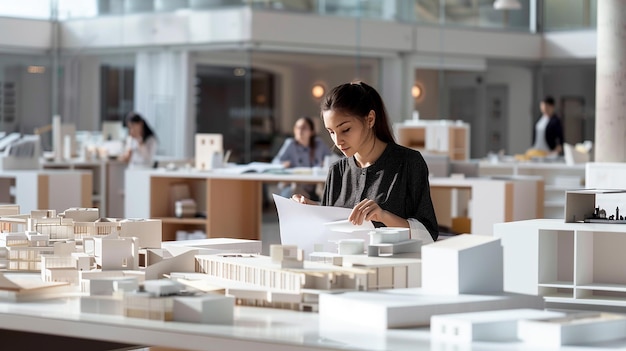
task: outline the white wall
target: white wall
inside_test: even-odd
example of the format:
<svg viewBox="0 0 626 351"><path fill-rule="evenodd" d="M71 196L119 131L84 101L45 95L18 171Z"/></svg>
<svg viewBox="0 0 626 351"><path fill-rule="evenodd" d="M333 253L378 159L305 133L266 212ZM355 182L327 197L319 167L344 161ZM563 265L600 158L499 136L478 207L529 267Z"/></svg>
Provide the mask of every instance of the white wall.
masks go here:
<svg viewBox="0 0 626 351"><path fill-rule="evenodd" d="M28 19L2 17L0 20L0 33L4 33L0 37L0 46L3 52L35 52L43 54L47 52L51 46L52 23L48 21Z"/></svg>
<svg viewBox="0 0 626 351"><path fill-rule="evenodd" d="M493 66L488 69L486 76L486 84L503 84L508 86L509 92L508 131L508 139L506 152L509 154L524 153L531 146L532 140L532 127L534 122L533 107L537 102L533 101L533 76L531 68L508 66Z"/></svg>
<svg viewBox="0 0 626 351"><path fill-rule="evenodd" d="M471 146L472 154L478 157L485 157L487 152L485 143L486 131L485 93L484 88L492 84L501 84L508 87L508 128L507 132L508 136L505 153L510 154L523 153L529 148L532 142L533 108L533 74L530 68L500 65L489 66L486 72L458 72L446 75L444 90L448 91L452 87L472 87L476 89L476 110L477 116L471 126L472 136ZM448 103L442 105L446 110L441 113L447 115ZM480 84L476 79L481 79Z"/></svg>

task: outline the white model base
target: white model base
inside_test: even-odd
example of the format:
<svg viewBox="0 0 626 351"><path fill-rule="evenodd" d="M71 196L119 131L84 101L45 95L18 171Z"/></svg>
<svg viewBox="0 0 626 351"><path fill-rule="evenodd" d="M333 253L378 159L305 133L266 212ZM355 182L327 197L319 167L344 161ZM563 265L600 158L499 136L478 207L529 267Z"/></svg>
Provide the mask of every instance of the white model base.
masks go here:
<svg viewBox="0 0 626 351"><path fill-rule="evenodd" d="M123 303L123 299L119 296L82 296L80 299L80 312L83 313L106 314L107 315L123 315L124 311Z"/></svg>
<svg viewBox="0 0 626 351"><path fill-rule="evenodd" d="M234 317L234 310L235 298L228 296L207 294L200 296L178 297L174 298L173 305L174 321L210 324L232 324Z"/></svg>
<svg viewBox="0 0 626 351"><path fill-rule="evenodd" d="M512 341L517 340L518 321L523 320L530 320L545 319L565 316L565 313L551 311L532 309L509 309L505 310L477 312L436 315L431 317L430 327L431 339L449 342L453 342L470 343L474 341Z"/></svg>
<svg viewBox="0 0 626 351"><path fill-rule="evenodd" d="M376 292L351 292L340 294L321 294L319 305L320 323L326 323L334 320L377 330L392 328L412 327L429 325L431 316L441 314L522 308L528 308L543 309L543 298L535 296L504 293L497 295L453 295L431 294L420 288L384 290Z"/></svg>
<svg viewBox="0 0 626 351"><path fill-rule="evenodd" d="M622 315L607 313L580 313L582 314L540 321L523 320L518 323L518 338L530 345L544 347L558 347L562 345L584 344L621 339L626 337L626 316Z"/></svg>

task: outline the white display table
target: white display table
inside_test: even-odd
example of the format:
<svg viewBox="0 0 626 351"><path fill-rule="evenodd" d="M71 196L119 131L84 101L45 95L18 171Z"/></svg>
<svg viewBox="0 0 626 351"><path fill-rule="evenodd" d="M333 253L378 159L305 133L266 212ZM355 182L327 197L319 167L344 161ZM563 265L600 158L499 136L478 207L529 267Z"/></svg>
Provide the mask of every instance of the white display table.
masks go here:
<svg viewBox="0 0 626 351"><path fill-rule="evenodd" d="M156 346L186 350L276 351L285 350L370 350L374 351L393 350L399 351L470 350L478 351L499 350L523 350L538 351L546 348L532 348L520 342L488 342L460 343L440 341L431 341L429 328L412 328L377 331L343 325L332 325L320 324L318 314L307 312L249 307L235 307L235 325L214 325L156 321L115 316L79 313L79 302L77 297L29 303L0 303L0 329L31 332L76 338L114 342L136 345ZM562 347L558 350L626 350L626 339L597 345ZM48 345L48 349L55 349L53 345Z"/></svg>

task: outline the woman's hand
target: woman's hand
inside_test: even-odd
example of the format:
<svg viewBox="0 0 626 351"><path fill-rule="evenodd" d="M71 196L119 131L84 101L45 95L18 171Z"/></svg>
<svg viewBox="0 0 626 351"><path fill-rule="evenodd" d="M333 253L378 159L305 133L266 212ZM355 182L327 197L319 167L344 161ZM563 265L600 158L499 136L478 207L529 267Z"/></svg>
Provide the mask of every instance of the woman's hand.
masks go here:
<svg viewBox="0 0 626 351"><path fill-rule="evenodd" d="M360 225L367 220L380 222L384 223L383 218L387 212L381 208L375 201L369 199L365 199L354 207L348 219L352 224L356 225Z"/></svg>
<svg viewBox="0 0 626 351"><path fill-rule="evenodd" d="M293 194L291 198L292 200L302 204L314 205L318 205L318 203L313 201L309 199L303 195L299 194Z"/></svg>

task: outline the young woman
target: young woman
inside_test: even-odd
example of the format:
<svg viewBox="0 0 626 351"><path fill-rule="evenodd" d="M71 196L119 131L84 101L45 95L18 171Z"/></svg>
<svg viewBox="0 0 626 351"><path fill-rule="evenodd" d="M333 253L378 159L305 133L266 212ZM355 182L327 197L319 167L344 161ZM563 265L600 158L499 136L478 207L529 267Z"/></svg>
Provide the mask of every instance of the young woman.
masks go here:
<svg viewBox="0 0 626 351"><path fill-rule="evenodd" d="M335 145L346 157L338 161L331 166L320 205L353 208L348 220L355 224L360 224L367 219L373 221L375 226L401 227L410 228L412 238L419 239L425 244L438 240L438 226L430 195L427 165L419 152L396 144L390 127L386 110L382 99L376 90L363 82L354 82L340 85L331 90L325 97L321 105L321 112L324 124ZM302 203L311 204L318 204L302 194L294 194L291 199Z"/></svg>
<svg viewBox="0 0 626 351"><path fill-rule="evenodd" d="M129 167L152 168L154 164L154 159L157 148L157 140L156 136L143 117L136 113L132 112L127 115L126 122L128 128L129 134L126 144L125 152L120 157L121 160L128 163Z"/></svg>
<svg viewBox="0 0 626 351"><path fill-rule="evenodd" d="M294 125L294 138L287 138L274 158L272 162L283 164L286 168L301 167L321 167L325 157L331 154L329 147L316 134L313 121L310 117L304 116L298 119ZM305 193L307 197L315 201L319 201L319 196L315 193L315 184L303 184L300 189ZM281 191L281 195L285 197L291 197L296 184L280 184Z"/></svg>

